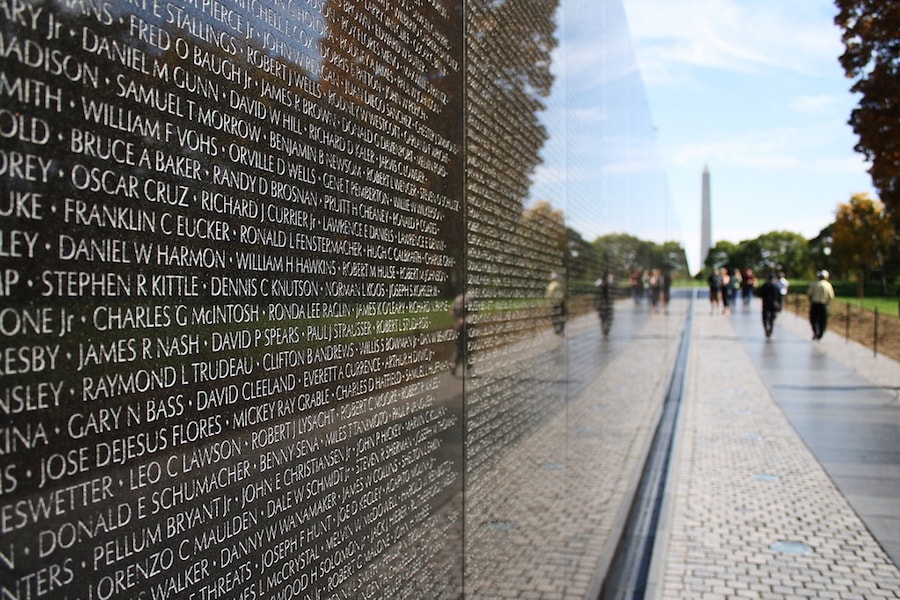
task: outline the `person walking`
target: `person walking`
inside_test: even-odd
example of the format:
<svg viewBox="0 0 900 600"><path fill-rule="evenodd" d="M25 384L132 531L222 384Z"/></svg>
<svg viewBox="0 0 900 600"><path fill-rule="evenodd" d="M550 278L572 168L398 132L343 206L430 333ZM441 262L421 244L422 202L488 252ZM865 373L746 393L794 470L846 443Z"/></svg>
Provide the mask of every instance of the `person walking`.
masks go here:
<svg viewBox="0 0 900 600"><path fill-rule="evenodd" d="M745 268L742 280L742 287L741 291L743 304L746 305L750 303L753 294L758 282L751 268Z"/></svg>
<svg viewBox="0 0 900 600"><path fill-rule="evenodd" d="M642 301L644 293L643 282L643 272L639 269L634 269L631 274L629 283L632 297L636 305L639 305Z"/></svg>
<svg viewBox="0 0 900 600"><path fill-rule="evenodd" d="M651 308L651 312L656 315L659 311L659 306L661 298L662 284L661 273L659 269L651 269L650 276L648 282L649 293Z"/></svg>
<svg viewBox="0 0 900 600"><path fill-rule="evenodd" d="M743 277L740 269L736 268L732 268L730 271L730 301L732 305L736 307L739 300L743 281Z"/></svg>
<svg viewBox="0 0 900 600"><path fill-rule="evenodd" d="M817 280L809 286L807 294L810 301L809 318L813 333L813 340L818 340L822 338L827 326L827 316L828 318L827 306L830 301L834 299L835 295L833 287L828 280L829 276L829 272L823 269L816 273Z"/></svg>
<svg viewBox="0 0 900 600"><path fill-rule="evenodd" d="M778 271L778 283L781 294L786 297L788 293L789 289L790 282L786 277L784 271Z"/></svg>
<svg viewBox="0 0 900 600"><path fill-rule="evenodd" d="M726 315L730 314L731 284L731 278L729 274L728 269L723 267L720 271L721 290L722 314Z"/></svg>
<svg viewBox="0 0 900 600"><path fill-rule="evenodd" d="M662 276L662 309L665 314L669 314L668 308L671 298L672 275L669 269L664 269Z"/></svg>
<svg viewBox="0 0 900 600"><path fill-rule="evenodd" d="M711 315L719 311L718 310L720 305L720 297L722 282L721 278L717 270L714 268L707 281L709 289L710 309L710 313Z"/></svg>
<svg viewBox="0 0 900 600"><path fill-rule="evenodd" d="M783 297L778 285L778 277L774 272L770 272L765 283L759 289L758 293L762 301L762 321L766 337L770 338L773 331L775 318L782 309L782 303Z"/></svg>

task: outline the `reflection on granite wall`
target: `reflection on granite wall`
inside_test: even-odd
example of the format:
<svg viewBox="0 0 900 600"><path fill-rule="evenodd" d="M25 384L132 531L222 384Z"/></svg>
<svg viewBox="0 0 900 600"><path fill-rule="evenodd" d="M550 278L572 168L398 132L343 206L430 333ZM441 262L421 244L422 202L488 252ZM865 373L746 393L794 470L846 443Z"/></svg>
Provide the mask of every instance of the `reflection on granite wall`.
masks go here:
<svg viewBox="0 0 900 600"><path fill-rule="evenodd" d="M554 310L546 295L551 283L557 291L557 314L563 311L565 260L565 226L562 213L548 207L525 209L530 183L548 133L537 117L551 89L550 54L556 44L554 21L556 2L538 1L518 3L468 2L466 56L471 66L466 79L466 239L469 300L473 311L469 342L471 375L466 384L466 589L471 597L495 597L526 577L528 564L520 561L529 546L544 555L560 532L530 527L523 514L560 514L565 486L559 479L565 471L546 467L564 465L564 431L545 426L565 408L565 363L564 326L551 333L548 327ZM509 536L522 527L525 543L513 543Z"/></svg>
<svg viewBox="0 0 900 600"><path fill-rule="evenodd" d="M629 486L603 477L603 472L636 472L636 465L604 460L605 427L643 428L655 418L652 400L621 414L590 401L610 391L599 374L618 358L612 351L597 355L596 321L583 286L600 272L597 263L573 271L573 240L580 236L560 197L539 203L528 200L550 133L542 119L554 82L550 57L559 40L558 5L544 0L296 0L0 1L0 598L202 598L476 598L533 588L543 564L557 580L545 593L587 589L603 570L602 548L613 538L578 499L600 485L616 495Z"/></svg>

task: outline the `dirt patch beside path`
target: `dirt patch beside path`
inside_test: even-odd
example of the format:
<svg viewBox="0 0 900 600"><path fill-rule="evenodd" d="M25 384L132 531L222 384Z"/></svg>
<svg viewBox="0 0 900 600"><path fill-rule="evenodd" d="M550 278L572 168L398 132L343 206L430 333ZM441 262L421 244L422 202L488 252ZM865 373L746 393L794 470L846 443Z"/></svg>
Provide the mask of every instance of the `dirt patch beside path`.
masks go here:
<svg viewBox="0 0 900 600"><path fill-rule="evenodd" d="M895 360L900 361L900 318L896 315L880 313L876 316L875 312L862 309L845 302L833 302L829 307L828 331L844 336ZM790 294L786 308L804 317L808 317L809 305L807 297L797 294Z"/></svg>

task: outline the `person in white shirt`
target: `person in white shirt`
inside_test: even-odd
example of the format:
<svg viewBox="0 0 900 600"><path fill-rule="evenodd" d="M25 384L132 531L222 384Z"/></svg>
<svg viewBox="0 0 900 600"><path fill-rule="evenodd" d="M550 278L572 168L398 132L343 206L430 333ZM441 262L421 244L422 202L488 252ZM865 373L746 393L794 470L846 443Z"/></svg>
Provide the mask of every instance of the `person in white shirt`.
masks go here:
<svg viewBox="0 0 900 600"><path fill-rule="evenodd" d="M786 297L788 293L789 286L789 282L785 275L784 271L779 271L777 284L779 288L781 294Z"/></svg>
<svg viewBox="0 0 900 600"><path fill-rule="evenodd" d="M810 302L809 318L813 333L813 340L818 340L822 338L827 326L827 306L830 301L834 299L835 295L833 287L828 280L829 274L827 270L821 270L816 273L817 281L811 284L807 292Z"/></svg>

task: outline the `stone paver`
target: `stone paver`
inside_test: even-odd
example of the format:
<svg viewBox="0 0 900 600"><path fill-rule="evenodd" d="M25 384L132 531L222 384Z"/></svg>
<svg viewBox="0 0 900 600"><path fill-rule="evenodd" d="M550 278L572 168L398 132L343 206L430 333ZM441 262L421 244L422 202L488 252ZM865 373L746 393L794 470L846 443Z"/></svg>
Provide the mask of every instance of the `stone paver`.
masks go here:
<svg viewBox="0 0 900 600"><path fill-rule="evenodd" d="M728 317L708 314L700 300L697 306L686 389L667 499L667 508L655 552L649 597L669 599L744 598L900 598L900 572L866 528L780 410L736 336Z"/></svg>
<svg viewBox="0 0 900 600"><path fill-rule="evenodd" d="M900 364L882 355L876 354L869 348L843 337L839 319L833 316L830 321L830 326L821 340L817 341L815 345L819 350L842 363L860 376L877 385L894 390L900 399ZM785 311L776 321L776 328L785 328L807 340L810 333L810 326L806 318Z"/></svg>

